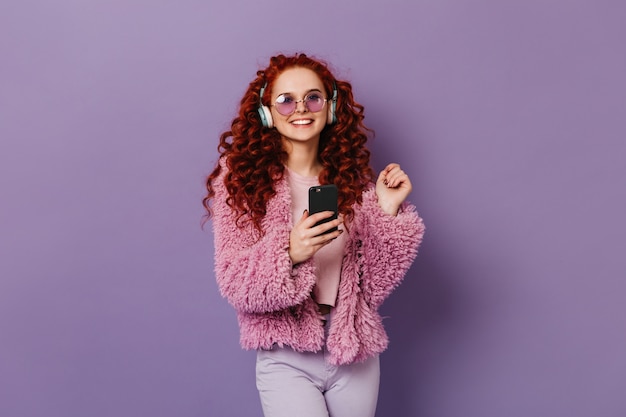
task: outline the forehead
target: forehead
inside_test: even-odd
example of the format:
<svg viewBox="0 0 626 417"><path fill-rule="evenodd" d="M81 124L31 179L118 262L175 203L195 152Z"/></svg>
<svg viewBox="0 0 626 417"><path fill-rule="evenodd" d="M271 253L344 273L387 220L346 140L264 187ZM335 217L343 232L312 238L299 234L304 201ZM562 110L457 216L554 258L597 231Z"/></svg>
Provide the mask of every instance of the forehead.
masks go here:
<svg viewBox="0 0 626 417"><path fill-rule="evenodd" d="M322 82L318 75L313 71L309 69L300 67L295 67L283 71L275 80L272 87L272 95L277 95L285 93L303 94L311 90L318 89L316 90L324 91L324 87Z"/></svg>

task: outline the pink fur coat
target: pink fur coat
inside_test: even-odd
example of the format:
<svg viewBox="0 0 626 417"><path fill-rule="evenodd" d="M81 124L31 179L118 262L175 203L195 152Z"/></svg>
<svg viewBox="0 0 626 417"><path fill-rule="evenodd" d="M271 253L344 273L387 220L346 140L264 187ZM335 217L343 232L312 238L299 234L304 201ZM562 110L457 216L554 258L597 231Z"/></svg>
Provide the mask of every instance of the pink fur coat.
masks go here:
<svg viewBox="0 0 626 417"><path fill-rule="evenodd" d="M286 179L276 182L276 195L267 203L267 213L263 221L264 233L261 237L250 223L237 228L234 213L226 204L227 194L223 181L226 169L222 163L222 173L214 183L216 193L212 208L215 245L215 273L220 292L237 311L241 346L246 349L269 349L273 344L286 345L297 351L320 351L326 342L332 364L339 365L362 361L385 350L388 344L388 338L377 310L385 299L400 283L415 258L424 233L424 224L411 204L405 202L397 216L389 216L380 209L374 189L364 191L362 204L355 207L355 216L348 228L338 298L331 319L329 334L325 341L322 318L311 295L316 279L312 259L293 266L288 254L289 236L292 225L289 188Z"/></svg>

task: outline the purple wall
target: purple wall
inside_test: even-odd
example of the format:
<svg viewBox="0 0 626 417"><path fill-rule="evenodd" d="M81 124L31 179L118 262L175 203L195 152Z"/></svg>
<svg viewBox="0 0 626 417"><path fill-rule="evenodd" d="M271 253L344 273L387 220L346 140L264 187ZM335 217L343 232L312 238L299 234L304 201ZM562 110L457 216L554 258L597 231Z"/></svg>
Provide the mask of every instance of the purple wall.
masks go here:
<svg viewBox="0 0 626 417"><path fill-rule="evenodd" d="M239 350L235 313L218 294L212 271L212 234L199 228L204 177L215 161L217 137L233 117L238 100L260 64L275 52L305 51L332 61L339 77L353 81L357 99L366 106L367 123L378 133L371 145L377 170L390 161L399 161L414 179L413 196L429 228L420 256L404 283L383 307L392 343L382 358L383 376L378 416L479 417L614 417L626 415L626 331L625 282L626 200L626 79L626 7L620 1L389 1L248 2L150 1L6 1L0 4L0 413L3 417L134 416L261 416L254 383L254 353Z"/></svg>

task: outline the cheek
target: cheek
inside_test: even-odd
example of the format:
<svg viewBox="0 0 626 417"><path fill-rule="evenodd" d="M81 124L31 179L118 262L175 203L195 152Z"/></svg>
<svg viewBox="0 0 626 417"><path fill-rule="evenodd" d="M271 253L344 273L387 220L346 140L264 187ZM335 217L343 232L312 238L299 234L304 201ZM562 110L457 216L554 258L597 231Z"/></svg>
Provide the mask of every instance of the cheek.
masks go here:
<svg viewBox="0 0 626 417"><path fill-rule="evenodd" d="M280 115L281 114L273 114L273 118L275 127L280 130L280 129L284 129L286 127L290 126L285 117Z"/></svg>

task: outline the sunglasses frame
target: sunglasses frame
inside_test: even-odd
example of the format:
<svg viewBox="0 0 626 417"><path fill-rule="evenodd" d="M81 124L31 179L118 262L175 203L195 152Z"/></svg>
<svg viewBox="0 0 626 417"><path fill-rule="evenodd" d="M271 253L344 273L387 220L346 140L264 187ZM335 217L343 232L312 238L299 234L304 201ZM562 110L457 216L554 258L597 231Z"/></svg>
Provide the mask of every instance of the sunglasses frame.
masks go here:
<svg viewBox="0 0 626 417"><path fill-rule="evenodd" d="M306 94L303 98L299 100L295 100L290 103L294 106L292 111L286 114L284 114L279 110L277 105L278 99L284 96L289 94L285 93L278 96L276 100L271 106L276 108L276 111L283 116L289 116L296 112L298 105L298 103L302 102L307 110L313 113L317 113L323 110L327 102L332 99L325 98L321 99L323 100L322 105L320 109L315 111L310 109L307 102L307 98L312 94L318 93L322 96L322 92L318 90L314 90ZM278 103L279 104L285 104L283 103Z"/></svg>

